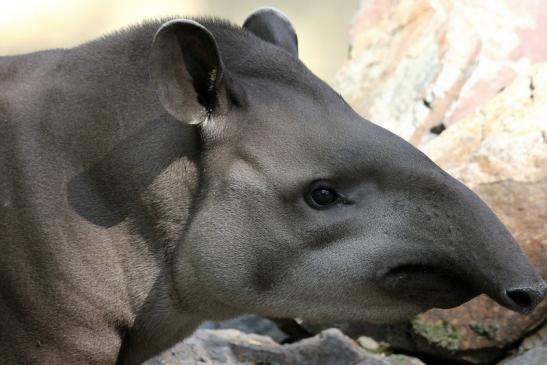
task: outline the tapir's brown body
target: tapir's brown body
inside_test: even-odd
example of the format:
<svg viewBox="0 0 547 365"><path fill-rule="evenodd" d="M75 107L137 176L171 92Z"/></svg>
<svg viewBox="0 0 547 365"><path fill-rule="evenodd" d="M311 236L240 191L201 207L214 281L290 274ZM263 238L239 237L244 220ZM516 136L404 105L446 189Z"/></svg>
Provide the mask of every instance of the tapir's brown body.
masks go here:
<svg viewBox="0 0 547 365"><path fill-rule="evenodd" d="M381 322L401 319L434 306L450 308L484 291L505 306L527 313L545 296L545 285L501 223L476 196L404 141L356 115L343 100L299 63L294 29L278 11L268 9L255 12L242 28L211 20L153 22L71 49L0 58L0 363L124 364L139 363L185 337L204 319L221 319L248 311L271 317L300 317L316 319L363 319Z"/></svg>

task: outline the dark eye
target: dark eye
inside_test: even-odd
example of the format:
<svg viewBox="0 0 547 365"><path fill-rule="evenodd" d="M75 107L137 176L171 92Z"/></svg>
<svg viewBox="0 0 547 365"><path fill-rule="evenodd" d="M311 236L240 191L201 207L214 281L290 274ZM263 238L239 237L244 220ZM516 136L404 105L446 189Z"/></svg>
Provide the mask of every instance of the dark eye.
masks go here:
<svg viewBox="0 0 547 365"><path fill-rule="evenodd" d="M319 209L324 209L333 204L339 201L340 196L332 187L326 186L320 183L314 183L310 188L309 192L306 199L308 203L312 208Z"/></svg>
<svg viewBox="0 0 547 365"><path fill-rule="evenodd" d="M328 205L333 203L337 200L338 196L336 192L332 189L326 188L317 188L311 192L311 197L314 202L315 203L319 205Z"/></svg>

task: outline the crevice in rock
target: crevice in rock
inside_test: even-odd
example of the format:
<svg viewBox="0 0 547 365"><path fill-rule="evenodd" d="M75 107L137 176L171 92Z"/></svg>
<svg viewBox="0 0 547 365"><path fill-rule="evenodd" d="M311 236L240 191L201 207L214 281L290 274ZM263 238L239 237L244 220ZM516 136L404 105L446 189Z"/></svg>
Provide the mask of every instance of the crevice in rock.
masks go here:
<svg viewBox="0 0 547 365"><path fill-rule="evenodd" d="M434 134L439 135L446 129L446 125L445 127L444 123L441 123L436 125L430 129L430 132Z"/></svg>
<svg viewBox="0 0 547 365"><path fill-rule="evenodd" d="M540 331L543 326L547 326L547 318L540 322L531 329L524 334L522 336L519 340L509 344L504 348L502 353L493 364L497 364L503 360L507 359L519 354L519 349L525 339L531 336ZM529 350L526 350L521 352L523 353Z"/></svg>
<svg viewBox="0 0 547 365"><path fill-rule="evenodd" d="M417 127L412 135L409 139L409 142L414 145L419 145L422 139L429 129L433 126L443 122L445 119L448 111L460 98L461 91L472 76L480 61L479 55L482 49L482 41L477 41L474 46L462 68L459 76L446 91L443 96L439 96L435 101L435 107L431 109L430 113L421 124Z"/></svg>

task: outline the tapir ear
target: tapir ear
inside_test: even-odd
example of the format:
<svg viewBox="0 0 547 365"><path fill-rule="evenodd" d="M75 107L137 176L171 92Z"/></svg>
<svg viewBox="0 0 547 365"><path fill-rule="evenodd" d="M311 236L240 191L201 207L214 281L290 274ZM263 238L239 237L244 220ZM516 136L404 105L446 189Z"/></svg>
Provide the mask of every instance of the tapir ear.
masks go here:
<svg viewBox="0 0 547 365"><path fill-rule="evenodd" d="M170 21L161 26L154 38L150 57L149 70L151 79L161 102L167 111L180 121L192 124L198 124L206 121L208 116L218 107L219 97L225 94L223 78L223 65L214 36L202 25L192 20L179 19Z"/></svg>
<svg viewBox="0 0 547 365"><path fill-rule="evenodd" d="M296 33L288 18L280 11L274 8L268 7L262 7L253 12L244 22L243 27L249 30L257 36L270 43L277 45L296 57L298 57L298 41Z"/></svg>

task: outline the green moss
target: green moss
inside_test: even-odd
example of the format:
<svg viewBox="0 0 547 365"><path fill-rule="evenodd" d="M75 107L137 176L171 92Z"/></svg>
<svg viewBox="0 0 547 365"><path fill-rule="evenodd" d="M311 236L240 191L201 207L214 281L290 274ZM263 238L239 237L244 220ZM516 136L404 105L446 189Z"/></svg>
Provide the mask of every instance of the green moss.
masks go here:
<svg viewBox="0 0 547 365"><path fill-rule="evenodd" d="M416 319L412 321L412 327L414 332L424 338L431 345L451 351L456 351L459 347L460 335L456 328L450 322L443 320L439 320L434 322L420 319Z"/></svg>
<svg viewBox="0 0 547 365"><path fill-rule="evenodd" d="M490 340L495 340L495 336L499 329L499 324L495 321L491 321L491 323L487 324L476 321L471 321L469 324L470 329L479 336L484 337Z"/></svg>

